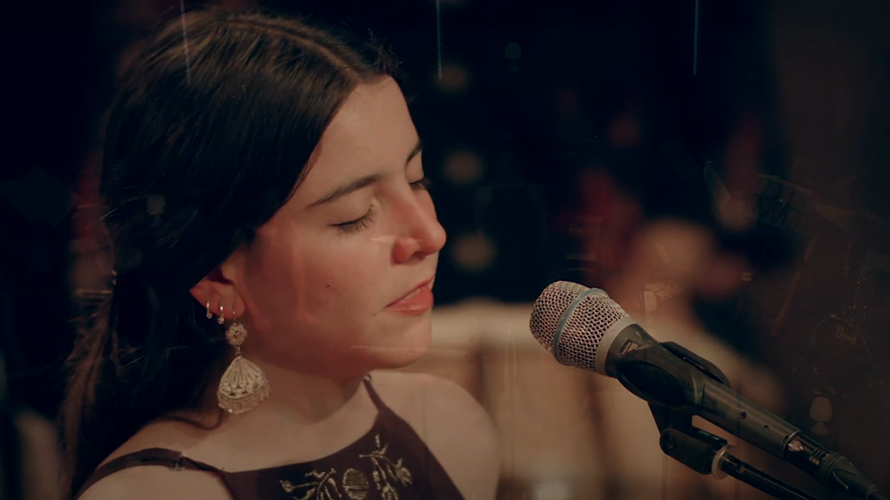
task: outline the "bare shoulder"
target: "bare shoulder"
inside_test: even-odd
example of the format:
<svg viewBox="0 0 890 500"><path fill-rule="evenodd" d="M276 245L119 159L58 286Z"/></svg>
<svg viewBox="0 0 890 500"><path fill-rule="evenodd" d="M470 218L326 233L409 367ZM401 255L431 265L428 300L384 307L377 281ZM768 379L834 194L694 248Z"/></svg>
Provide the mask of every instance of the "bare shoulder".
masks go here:
<svg viewBox="0 0 890 500"><path fill-rule="evenodd" d="M108 500L125 498L129 500L183 500L187 499L202 500L230 500L231 496L221 480L212 473L187 469L177 470L161 465L147 465L122 469L99 480L82 495L79 500ZM162 448L178 450L189 449L201 441L207 432L176 421L161 421L146 426L129 439L103 461L102 465L122 456L150 448Z"/></svg>
<svg viewBox="0 0 890 500"><path fill-rule="evenodd" d="M474 398L458 384L432 375L385 371L372 373L372 384L385 403L408 423L423 440L445 469L467 500L489 500L495 497L500 467L500 454L494 426L491 417Z"/></svg>
<svg viewBox="0 0 890 500"><path fill-rule="evenodd" d="M190 470L174 470L167 467L153 465L129 468L114 473L100 480L83 493L79 500L117 500L125 498L129 500L230 500L231 496L220 479L210 473Z"/></svg>

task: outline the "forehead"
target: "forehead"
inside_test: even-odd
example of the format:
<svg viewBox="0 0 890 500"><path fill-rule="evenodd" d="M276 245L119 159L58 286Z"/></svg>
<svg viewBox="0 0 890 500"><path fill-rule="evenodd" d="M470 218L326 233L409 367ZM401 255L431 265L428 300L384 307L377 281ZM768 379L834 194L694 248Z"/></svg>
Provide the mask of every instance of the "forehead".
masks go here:
<svg viewBox="0 0 890 500"><path fill-rule="evenodd" d="M313 157L312 165L303 182L295 193L294 198L310 203L340 184L372 174L384 175L403 170L406 155L417 143L417 133L402 93L396 82L389 77L379 82L360 85L350 94L323 134Z"/></svg>

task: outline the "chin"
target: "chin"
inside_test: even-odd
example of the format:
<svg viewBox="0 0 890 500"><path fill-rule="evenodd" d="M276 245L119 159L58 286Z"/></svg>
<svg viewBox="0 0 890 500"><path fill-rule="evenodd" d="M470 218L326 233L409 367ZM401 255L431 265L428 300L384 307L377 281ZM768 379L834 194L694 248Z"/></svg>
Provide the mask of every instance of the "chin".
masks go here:
<svg viewBox="0 0 890 500"><path fill-rule="evenodd" d="M424 327L409 330L389 345L369 347L363 355L370 369L395 369L407 366L415 362L427 352L431 343L431 326L428 322Z"/></svg>

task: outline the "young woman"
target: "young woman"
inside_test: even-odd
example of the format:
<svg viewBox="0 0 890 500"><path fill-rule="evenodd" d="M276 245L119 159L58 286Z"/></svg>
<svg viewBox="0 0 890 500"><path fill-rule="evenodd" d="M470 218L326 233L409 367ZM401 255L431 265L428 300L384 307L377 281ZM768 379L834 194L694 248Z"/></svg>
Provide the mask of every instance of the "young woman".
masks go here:
<svg viewBox="0 0 890 500"><path fill-rule="evenodd" d="M407 107L394 59L373 39L358 39L311 22L268 14L202 10L172 20L157 31L129 69L107 119L100 190L107 209L104 221L113 241L116 265L113 291L95 327L84 332L72 356L73 371L63 417L72 496L85 500L341 499L494 498L499 464L493 428L482 408L460 387L432 377L374 370L406 366L424 353L430 342L432 294L438 255L446 239L424 181L420 142Z"/></svg>

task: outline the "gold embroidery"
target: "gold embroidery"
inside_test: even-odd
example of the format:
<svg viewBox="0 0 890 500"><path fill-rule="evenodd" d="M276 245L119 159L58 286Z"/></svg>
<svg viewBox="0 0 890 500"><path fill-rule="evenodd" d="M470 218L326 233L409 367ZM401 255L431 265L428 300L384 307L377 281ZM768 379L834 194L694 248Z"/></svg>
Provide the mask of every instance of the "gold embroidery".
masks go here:
<svg viewBox="0 0 890 500"><path fill-rule="evenodd" d="M375 437L375 441L377 449L369 454L360 454L359 458L367 458L371 461L373 468L372 477L378 490L381 494L382 500L398 500L398 495L397 491L393 485L399 482L403 487L413 483L412 475L409 470L403 466L403 461L400 457L397 462L393 462L386 454L389 444L381 445L380 437L378 433Z"/></svg>
<svg viewBox="0 0 890 500"><path fill-rule="evenodd" d="M413 478L411 472L404 466L401 458L394 462L386 455L389 444L382 444L378 433L375 437L376 449L369 454L358 454L359 458L368 459L373 467L371 475L382 500L400 500L396 486L404 487L413 484ZM292 494L295 500L336 500L344 498L333 477L336 473L336 469L331 469L328 473L322 473L314 470L304 475L310 481L300 484L294 484L284 479L279 482L286 493ZM341 481L343 490L350 500L368 500L370 493L370 483L366 474L353 468L345 470Z"/></svg>
<svg viewBox="0 0 890 500"><path fill-rule="evenodd" d="M363 473L355 469L349 468L344 474L342 480L342 486L347 496L352 500L366 500L368 497L370 489L370 485L367 476Z"/></svg>
<svg viewBox="0 0 890 500"><path fill-rule="evenodd" d="M301 497L296 496L299 492L292 497L298 500L329 500L342 499L343 497L338 488L336 482L332 476L336 473L335 469L331 469L328 473L321 473L314 470L305 474L306 478L315 478L316 480L301 484L295 485L282 479L280 483L285 492L292 493L297 490L304 490L306 494Z"/></svg>

